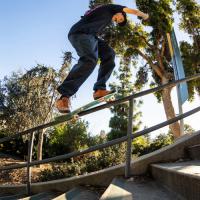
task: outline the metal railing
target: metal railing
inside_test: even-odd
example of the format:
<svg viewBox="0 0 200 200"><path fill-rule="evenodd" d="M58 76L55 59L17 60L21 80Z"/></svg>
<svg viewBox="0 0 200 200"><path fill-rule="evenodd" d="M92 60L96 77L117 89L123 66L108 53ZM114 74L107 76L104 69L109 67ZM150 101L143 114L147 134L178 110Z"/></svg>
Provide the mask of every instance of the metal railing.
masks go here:
<svg viewBox="0 0 200 200"><path fill-rule="evenodd" d="M6 170L22 168L27 167L27 193L30 194L31 192L31 167L36 165L63 160L82 155L98 150L102 150L103 149L126 141L127 143L126 163L125 170L125 177L129 177L131 174L131 146L132 140L138 137L159 129L176 122L182 119L200 111L200 106L185 113L151 127L145 129L132 134L133 122L133 109L134 99L162 90L166 88L175 86L181 83L190 81L196 79L200 78L200 74L196 74L196 75L175 81L150 89L137 93L131 95L115 101L111 102L83 111L78 114L80 117L86 115L90 114L109 107L125 102L129 101L129 115L127 135L99 145L93 146L84 150L73 152L66 154L50 158L37 161L32 161L32 156L34 136L36 134L38 134L39 130L59 124L67 121L62 117L58 118L58 120L47 123L27 130L17 133L11 136L0 139L0 143L8 141L13 140L23 135L30 134L30 138L28 148L28 161L21 164L17 164L10 166L5 166L0 168L0 170Z"/></svg>

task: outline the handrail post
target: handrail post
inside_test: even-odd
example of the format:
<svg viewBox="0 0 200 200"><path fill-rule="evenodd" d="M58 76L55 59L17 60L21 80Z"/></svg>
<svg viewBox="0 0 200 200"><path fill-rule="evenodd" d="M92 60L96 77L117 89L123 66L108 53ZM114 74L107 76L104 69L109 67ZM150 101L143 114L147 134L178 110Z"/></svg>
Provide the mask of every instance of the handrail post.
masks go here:
<svg viewBox="0 0 200 200"><path fill-rule="evenodd" d="M31 168L30 164L32 161L32 155L34 143L34 132L31 132L28 146L28 153L27 168L27 194L30 195L31 195Z"/></svg>
<svg viewBox="0 0 200 200"><path fill-rule="evenodd" d="M125 177L128 178L130 177L131 173L131 163L132 147L132 138L131 138L133 127L133 104L134 100L132 99L130 100L129 101L129 109L128 124L127 137L128 135L127 144L126 160L125 173Z"/></svg>
<svg viewBox="0 0 200 200"><path fill-rule="evenodd" d="M181 84L179 84L176 86L177 92L178 101L179 115L183 114L183 109L181 99L181 95L180 88ZM184 119L181 119L180 122L180 133L181 135L179 136L183 136L184 134Z"/></svg>

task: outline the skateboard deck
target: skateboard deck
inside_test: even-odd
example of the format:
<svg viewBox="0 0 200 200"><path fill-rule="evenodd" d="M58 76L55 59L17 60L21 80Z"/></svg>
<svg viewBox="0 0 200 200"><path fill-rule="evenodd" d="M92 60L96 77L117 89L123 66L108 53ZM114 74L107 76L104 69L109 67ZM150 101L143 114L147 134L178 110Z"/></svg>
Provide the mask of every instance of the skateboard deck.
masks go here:
<svg viewBox="0 0 200 200"><path fill-rule="evenodd" d="M66 121L71 120L77 120L79 117L79 113L83 111L85 111L103 102L110 102L116 100L117 95L114 91L113 93L111 93L105 96L91 102L81 107L80 107L69 113L63 114L61 116L55 117L55 121L63 121L64 118Z"/></svg>

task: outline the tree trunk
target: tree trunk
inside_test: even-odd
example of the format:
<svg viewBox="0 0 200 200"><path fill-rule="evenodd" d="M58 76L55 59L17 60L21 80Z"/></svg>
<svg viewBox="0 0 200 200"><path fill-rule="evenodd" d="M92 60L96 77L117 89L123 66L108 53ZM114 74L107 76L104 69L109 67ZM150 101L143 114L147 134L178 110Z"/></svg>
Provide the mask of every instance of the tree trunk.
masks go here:
<svg viewBox="0 0 200 200"><path fill-rule="evenodd" d="M37 154L37 160L42 160L42 154L43 140L43 136L45 132L45 129L44 129L40 131L38 138L38 144L37 151L38 149Z"/></svg>
<svg viewBox="0 0 200 200"><path fill-rule="evenodd" d="M166 89L162 90L162 98L165 112L167 119L170 119L175 117L176 116L175 113L171 98L171 92L172 88L164 88ZM179 137L180 137L181 133L180 130L180 126L178 122L176 122L170 125L169 126L173 134L175 139ZM168 82L166 79L162 81L163 83L164 84Z"/></svg>

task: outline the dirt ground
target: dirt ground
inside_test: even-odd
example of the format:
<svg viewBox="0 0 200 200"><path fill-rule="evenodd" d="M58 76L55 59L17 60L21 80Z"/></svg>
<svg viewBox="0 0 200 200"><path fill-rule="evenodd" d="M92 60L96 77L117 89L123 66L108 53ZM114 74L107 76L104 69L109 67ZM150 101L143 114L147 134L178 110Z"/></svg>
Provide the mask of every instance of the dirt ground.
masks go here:
<svg viewBox="0 0 200 200"><path fill-rule="evenodd" d="M19 169L11 170L6 170L0 171L0 185L16 185L23 184L26 182L27 178L27 168L23 168ZM7 166L15 164L21 164L25 161L12 157L7 156L9 155L1 155L0 153L0 167ZM33 167L31 168L32 174L32 183L37 182L37 180L41 171L45 169L50 168L50 165L42 165L39 167Z"/></svg>

